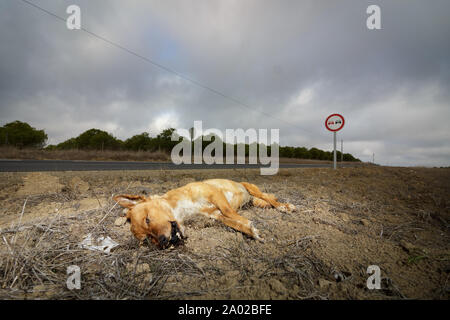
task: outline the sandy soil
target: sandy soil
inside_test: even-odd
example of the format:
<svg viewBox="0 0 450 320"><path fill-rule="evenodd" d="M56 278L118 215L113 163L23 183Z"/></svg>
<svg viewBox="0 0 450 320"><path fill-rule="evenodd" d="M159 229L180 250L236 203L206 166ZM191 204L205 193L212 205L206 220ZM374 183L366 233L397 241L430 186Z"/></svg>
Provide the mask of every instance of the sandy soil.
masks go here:
<svg viewBox="0 0 450 320"><path fill-rule="evenodd" d="M362 167L338 169L283 169L275 176L260 176L258 170L240 170L96 172L4 173L0 175L0 297L14 299L180 299L406 299L450 299L450 232L450 169ZM171 250L159 250L149 243L141 249L130 233L128 224L120 225L118 219L123 213L110 198L116 193L160 194L189 182L208 178L224 178L255 183L264 191L276 194L281 200L295 204L299 212L281 213L272 209L245 208L240 214L254 221L266 242L259 243L213 220L202 217L194 218L186 223L188 238L184 245ZM109 254L82 249L78 245L88 233L110 237L120 245ZM77 265L81 268L82 289L70 291L66 287L68 265ZM381 290L367 289L367 267L375 264L381 268Z"/></svg>

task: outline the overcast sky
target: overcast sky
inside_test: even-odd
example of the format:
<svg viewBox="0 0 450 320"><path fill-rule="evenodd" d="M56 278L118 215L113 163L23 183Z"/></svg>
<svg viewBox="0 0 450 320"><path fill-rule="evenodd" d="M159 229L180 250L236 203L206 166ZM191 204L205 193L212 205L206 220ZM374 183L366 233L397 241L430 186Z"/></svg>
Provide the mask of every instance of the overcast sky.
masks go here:
<svg viewBox="0 0 450 320"><path fill-rule="evenodd" d="M56 144L93 127L105 130L122 139L147 131L154 136L164 127L190 128L195 120L203 120L203 128L280 128L280 145L315 147L332 150L332 134L324 128L325 118L332 113L341 113L346 119L345 127L338 133L338 139L344 139L344 150L365 161L371 161L373 152L377 163L392 165L450 166L450 0L303 1L299 0L185 0L137 1L109 0L84 1L28 0L65 19L67 5L80 5L82 27L175 71L250 106L254 111L152 65L82 31L67 29L65 23L19 0L1 0L0 7L0 125L16 120L25 121L49 134L49 143ZM368 30L366 9L371 3L381 6L381 30Z"/></svg>

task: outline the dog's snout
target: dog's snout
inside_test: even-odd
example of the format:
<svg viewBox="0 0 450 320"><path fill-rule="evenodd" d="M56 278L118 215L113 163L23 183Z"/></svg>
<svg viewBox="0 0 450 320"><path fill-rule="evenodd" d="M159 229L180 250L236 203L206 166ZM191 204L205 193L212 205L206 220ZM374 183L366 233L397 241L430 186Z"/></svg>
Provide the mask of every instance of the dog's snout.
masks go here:
<svg viewBox="0 0 450 320"><path fill-rule="evenodd" d="M179 231L178 228L178 226L176 222L174 221L172 221L170 222L171 226L171 234L174 235Z"/></svg>
<svg viewBox="0 0 450 320"><path fill-rule="evenodd" d="M171 224L171 236L170 243L174 245L178 245L178 244L182 243L183 236L179 228L177 223L174 221L172 221Z"/></svg>
<svg viewBox="0 0 450 320"><path fill-rule="evenodd" d="M169 241L168 240L166 236L164 235L162 235L158 237L158 241L161 247L164 248L167 246Z"/></svg>

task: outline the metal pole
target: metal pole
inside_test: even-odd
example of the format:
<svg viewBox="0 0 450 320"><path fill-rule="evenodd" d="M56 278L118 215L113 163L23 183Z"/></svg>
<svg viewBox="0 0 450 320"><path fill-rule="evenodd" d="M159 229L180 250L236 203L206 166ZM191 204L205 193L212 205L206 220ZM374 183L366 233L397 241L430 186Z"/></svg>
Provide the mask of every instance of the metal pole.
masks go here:
<svg viewBox="0 0 450 320"><path fill-rule="evenodd" d="M336 169L337 167L337 161L336 144L336 132L333 132L333 136L334 150L334 159L333 168Z"/></svg>
<svg viewBox="0 0 450 320"><path fill-rule="evenodd" d="M341 162L343 162L343 139L341 139Z"/></svg>

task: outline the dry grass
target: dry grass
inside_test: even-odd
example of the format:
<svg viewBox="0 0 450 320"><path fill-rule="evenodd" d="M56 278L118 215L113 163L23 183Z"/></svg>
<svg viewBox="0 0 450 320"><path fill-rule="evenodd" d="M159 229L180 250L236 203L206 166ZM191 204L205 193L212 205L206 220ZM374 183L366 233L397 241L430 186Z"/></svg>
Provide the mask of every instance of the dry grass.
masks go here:
<svg viewBox="0 0 450 320"><path fill-rule="evenodd" d="M449 269L449 206L448 199L450 170L446 169L418 169L367 167L332 171L325 169L297 169L281 170L279 176L259 176L258 170L218 170L115 172L49 173L67 187L61 191L48 194L21 195L22 181L29 174L2 174L0 182L0 216L3 222L0 231L0 298L7 299L285 299L402 299L406 298L449 299L448 275ZM295 204L299 212L284 214L272 209L244 208L241 214L254 222L267 242L259 243L213 220L201 217L186 222L188 239L184 245L171 250L159 250L150 243L139 249L127 226L115 226L113 221L123 213L111 200L112 195L120 192L160 194L194 180L200 180L213 177L252 181L265 191L277 194L281 199ZM108 254L80 248L79 244L89 232L95 237L108 236L120 244ZM365 286L367 265L380 265L382 272L382 290L368 290ZM67 268L72 264L81 268L81 290L67 290ZM89 183L90 189L83 194L71 189L69 181L76 176ZM99 203L96 209L77 209L84 199ZM54 208L61 208L56 214Z"/></svg>
<svg viewBox="0 0 450 320"><path fill-rule="evenodd" d="M18 159L41 160L90 160L105 161L109 160L120 161L169 161L170 157L167 153L160 151L155 152L141 151L115 151L107 150L103 151L93 150L51 150L29 149L26 148L22 149L7 147L0 147L0 154L2 159Z"/></svg>
<svg viewBox="0 0 450 320"><path fill-rule="evenodd" d="M264 280L282 277L287 281L298 284L301 288L296 298L327 298L316 289L314 279L327 274L326 269L318 258L303 253L308 241L302 238L292 246L286 246L287 251L279 256L262 255L259 249L242 242L238 247L218 246L214 251L207 254L198 254L189 252L183 247L163 251L151 246L137 249L137 243L131 236L115 250L108 254L86 250L79 247L83 235L91 233L95 238L104 234L119 240L123 235L110 229L112 206L107 210L92 210L70 215L56 215L24 224L18 224L0 231L5 250L0 252L0 299L145 299L186 299L204 295L225 296L236 290L241 290L242 286L233 284L219 288L213 287L211 275L228 277L228 273L213 263L204 264L208 261L225 261L229 269L238 271L233 274L241 278L254 273L253 265L263 265L259 272L258 278ZM71 265L78 265L82 271L82 290L68 290L66 286L67 268ZM183 285L175 290L170 286L179 281L184 284L194 282L195 286ZM75 233L72 226L78 226Z"/></svg>
<svg viewBox="0 0 450 320"><path fill-rule="evenodd" d="M92 210L70 215L56 215L25 224L19 224L1 231L0 235L7 250L0 253L0 298L5 299L42 298L75 299L124 299L161 298L165 281L180 268L188 275L201 278L205 277L191 258L183 255L180 251L162 251L152 247L136 251L136 242L131 238L110 254L83 249L79 247L83 235L90 233L96 238L104 234L117 239L121 236L106 228L111 221L108 217L115 206L111 205L109 210ZM68 265L78 265L82 271L82 290L68 290L66 286ZM145 262L146 268L142 269L142 262ZM77 226L76 233L71 227Z"/></svg>

